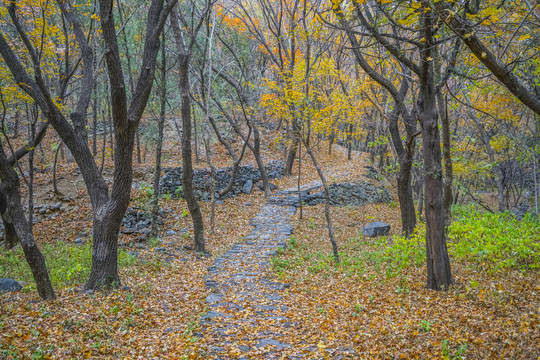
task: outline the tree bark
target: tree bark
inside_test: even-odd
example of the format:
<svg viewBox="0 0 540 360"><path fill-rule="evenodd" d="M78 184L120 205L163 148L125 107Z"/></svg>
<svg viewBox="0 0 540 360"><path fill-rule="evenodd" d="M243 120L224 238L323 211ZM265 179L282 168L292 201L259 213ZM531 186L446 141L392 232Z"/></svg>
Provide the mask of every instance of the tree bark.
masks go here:
<svg viewBox="0 0 540 360"><path fill-rule="evenodd" d="M151 236L157 236L158 232L159 214L159 202L160 192L159 183L161 175L161 158L164 128L166 113L166 104L167 88L166 70L167 72L166 64L165 41L164 35L162 38L162 50L160 94L161 95L160 104L160 113L158 121L158 135L156 147L156 153L153 186L154 194L153 192L152 209L152 221Z"/></svg>
<svg viewBox="0 0 540 360"><path fill-rule="evenodd" d="M191 141L191 107L189 81L188 75L189 69L189 55L181 55L178 60L179 72L179 85L181 93L181 100L182 104L181 108L182 124L182 158L183 180L183 193L192 217L194 228L194 249L198 252L205 252L204 228L202 215L199 203L194 193L192 181L193 175Z"/></svg>
<svg viewBox="0 0 540 360"><path fill-rule="evenodd" d="M182 153L183 185L183 193L191 215L194 228L194 250L198 252L205 252L205 247L204 228L203 219L199 203L193 191L192 177L193 177L191 139L192 130L191 111L191 103L189 79L189 67L192 48L198 30L196 29L190 40L190 46L186 47L184 44L184 39L179 27L178 17L175 10L171 14L171 23L178 53L179 87L181 94L182 139L181 140Z"/></svg>
<svg viewBox="0 0 540 360"><path fill-rule="evenodd" d="M22 246L24 254L32 272L39 296L45 300L52 300L56 298L47 270L45 260L37 245L34 240L30 226L25 217L21 202L20 195L19 180L15 171L10 165L0 141L0 177L2 180L0 183L0 214L3 220L10 225L9 231L15 233Z"/></svg>
<svg viewBox="0 0 540 360"><path fill-rule="evenodd" d="M438 90L437 97L438 111L441 118L443 152L442 154L444 161L443 190L443 198L445 221L445 226L450 226L452 218L453 190L453 173L452 168L451 147L450 126L450 122L448 115L447 99L443 95L442 90Z"/></svg>
<svg viewBox="0 0 540 360"><path fill-rule="evenodd" d="M447 249L445 233L444 208L443 195L441 191L443 187L442 174L440 140L436 106L436 95L434 81L433 56L432 50L434 46L433 31L433 14L426 2L422 2L423 6L421 14L421 26L425 41L420 50L421 62L419 78L420 82L420 102L419 106L422 131L424 163L425 201L426 233L427 279L427 288L437 290L445 289L453 282Z"/></svg>
<svg viewBox="0 0 540 360"><path fill-rule="evenodd" d="M313 152L310 147L306 145L306 143L302 137L302 139L305 147L316 169L324 188L325 198L325 210L324 210L329 236L331 242L334 259L336 263L340 263L339 253L336 241L335 240L330 210L330 197L329 188L327 183L323 172L319 165Z"/></svg>

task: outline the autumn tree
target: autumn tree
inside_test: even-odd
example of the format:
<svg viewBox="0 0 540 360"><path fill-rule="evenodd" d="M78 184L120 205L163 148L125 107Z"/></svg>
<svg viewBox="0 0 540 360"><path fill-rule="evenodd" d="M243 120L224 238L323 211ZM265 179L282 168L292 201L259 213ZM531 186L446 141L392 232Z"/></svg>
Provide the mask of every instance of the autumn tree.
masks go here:
<svg viewBox="0 0 540 360"><path fill-rule="evenodd" d="M427 288L441 290L453 282L451 274L445 235L445 215L442 189L443 189L440 140L438 121L439 116L436 104L437 95L447 77L442 75L436 84L434 60L438 53L439 40L438 27L431 9L426 2L420 2L401 8L399 4L374 2L371 7L354 1L350 10L352 15L367 33L379 43L396 61L406 75L402 77L400 90L387 78L376 72L361 53L357 36L345 16L341 2L334 2L333 11L349 38L356 60L366 73L387 90L394 100L394 119L389 122L394 146L400 156L400 171L409 169L408 175L397 179L406 182L403 187L398 186L398 193L402 210L402 218L414 212L410 187L410 165L412 158L409 145L406 151L401 142L397 121L400 115L405 117L407 133L407 144L411 143L415 136L416 121L419 120L421 127L424 174L424 180L426 191L426 208ZM418 101L412 103L412 110L408 105L410 100L406 97L408 90L408 74L414 74L418 82ZM401 48L403 42L414 48L412 54L406 54ZM416 29L411 29L407 23L417 22ZM389 24L388 31L384 32L383 24ZM409 212L402 208L409 203ZM377 17L373 14L383 14Z"/></svg>
<svg viewBox="0 0 540 360"><path fill-rule="evenodd" d="M94 78L93 59L96 53L89 43L79 15L70 3L58 0L56 4L73 31L79 53L82 59L81 82L77 100L68 118L51 93L42 72L43 60L40 56L40 48L32 41L20 20L21 5L14 1L9 4L10 18L18 36L24 45L25 54L31 59L33 72L29 72L22 64L20 58L7 40L4 32L0 37L0 53L16 82L35 102L70 150L78 164L89 194L93 210L93 244L92 265L89 279L84 288L88 290L118 285L120 281L117 269L117 245L120 223L129 203L132 175L132 156L135 134L152 88L154 72L159 45L159 36L175 0L166 4L161 0L154 0L148 6L146 29L141 68L132 99L128 105L126 94L126 86L120 57L113 10L113 1L105 0L99 1L99 16L106 51L104 55L106 60L111 92L115 143L115 165L112 188L107 185L93 157L88 144L86 129L87 110L90 102ZM40 33L45 38L51 34Z"/></svg>

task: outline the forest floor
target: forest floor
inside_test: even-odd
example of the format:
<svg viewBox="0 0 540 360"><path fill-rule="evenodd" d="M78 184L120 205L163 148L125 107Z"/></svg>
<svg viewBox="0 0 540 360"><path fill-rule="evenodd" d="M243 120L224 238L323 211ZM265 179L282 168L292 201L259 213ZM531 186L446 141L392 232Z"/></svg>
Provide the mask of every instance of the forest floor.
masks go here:
<svg viewBox="0 0 540 360"><path fill-rule="evenodd" d="M322 205L305 206L289 218L294 234L286 240L287 248L273 256L264 276L266 281L288 285L280 290L279 303L290 326L279 329L290 348L268 341L258 348L263 333L275 330L275 323L267 321L243 329L232 343L226 343L228 336L215 336L208 332L208 315L212 310L206 300L213 291L205 285L210 266L252 232L251 220L261 213L267 201L260 190L229 199L216 206L214 230L209 227L210 203L201 203L205 218L208 255L196 254L189 250L191 243L190 219L185 202L180 199L162 199L165 216L159 238L141 244L127 234L120 237L120 265L121 287L115 291L82 293L80 289L89 271L91 250L91 213L88 199L74 164L62 164L59 169L64 178L58 183L68 210L55 219L40 222L34 226L36 240L45 253L58 298L49 302L40 301L26 269L20 248L0 254L0 277L12 277L24 283L24 291L0 294L0 359L77 359L81 358L204 359L216 356L216 341L226 344L220 355L222 359L280 357L286 359L301 355L308 359L366 358L475 359L537 359L540 355L540 276L538 270L495 270L487 264L451 259L455 284L446 291L434 292L425 288L425 264L421 262L395 268L384 251L397 241L400 230L399 207L394 203L330 209L342 262L334 264ZM344 181L362 178L369 161L366 155L356 155L350 162L339 146L329 155L325 145L315 152L329 181ZM147 184L151 183L152 166L140 165L135 168L132 206L148 207ZM38 193L36 204L59 201L51 191L50 173L39 173L36 178ZM372 221L384 221L392 225L389 237L365 238L360 233L361 226ZM302 163L301 184L308 184L319 179L306 156ZM275 182L281 190L297 185L298 173L296 168L293 175ZM177 150L170 146L165 155L165 166L177 166ZM226 155L213 155L215 167L230 166ZM265 161L279 158L281 154L268 144ZM76 237L85 240L82 245L75 244ZM242 163L253 163L249 155Z"/></svg>

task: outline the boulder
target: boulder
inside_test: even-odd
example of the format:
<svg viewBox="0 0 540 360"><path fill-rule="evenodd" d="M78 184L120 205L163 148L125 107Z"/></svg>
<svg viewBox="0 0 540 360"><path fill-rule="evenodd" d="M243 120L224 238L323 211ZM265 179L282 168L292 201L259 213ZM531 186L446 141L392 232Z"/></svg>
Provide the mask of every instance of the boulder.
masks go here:
<svg viewBox="0 0 540 360"><path fill-rule="evenodd" d="M0 292L9 292L22 290L23 287L22 287L20 283L13 279L7 278L0 278Z"/></svg>
<svg viewBox="0 0 540 360"><path fill-rule="evenodd" d="M250 179L248 179L243 186L242 191L247 194L251 194L253 187L253 181Z"/></svg>
<svg viewBox="0 0 540 360"><path fill-rule="evenodd" d="M367 225L362 228L362 234L369 237L384 236L388 234L390 230L390 224L389 224L382 222L374 222Z"/></svg>

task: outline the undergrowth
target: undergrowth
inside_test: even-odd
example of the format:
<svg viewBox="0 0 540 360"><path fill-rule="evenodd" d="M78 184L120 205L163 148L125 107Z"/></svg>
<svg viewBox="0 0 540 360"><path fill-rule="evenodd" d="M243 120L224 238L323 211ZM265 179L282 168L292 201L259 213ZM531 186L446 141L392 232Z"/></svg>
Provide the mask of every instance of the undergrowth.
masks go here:
<svg viewBox="0 0 540 360"><path fill-rule="evenodd" d="M449 254L452 260L464 262L473 267L490 272L506 270L537 271L540 267L540 221L529 214L520 221L516 220L511 213L500 213L494 214L480 211L472 207L455 208L456 217L449 228L447 241ZM341 264L334 265L332 255L319 251L311 251L306 243L300 244L292 236L289 245L289 252L292 256L278 257L273 260L274 269L282 276L290 268L305 268L311 273L322 273L326 275L339 272L349 275L361 275L369 271L370 275L382 272L388 277L398 276L404 269L424 266L426 261L425 234L425 224L421 223L417 228L414 234L408 238L401 236L370 238L361 236L350 239L340 249Z"/></svg>
<svg viewBox="0 0 540 360"><path fill-rule="evenodd" d="M80 245L60 241L54 244L45 244L40 248L46 260L46 264L52 284L54 288L60 288L73 286L84 283L88 278L91 266L92 248L92 243L90 242ZM25 283L24 289L30 291L35 291L35 284L28 264L25 259L21 246L18 246L11 250L0 252L0 271L1 277L11 277L21 282ZM119 268L129 266L134 264L136 258L119 248L118 255L118 264Z"/></svg>

